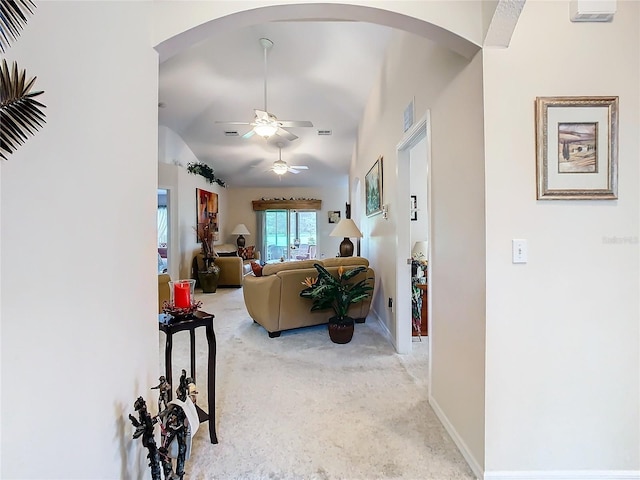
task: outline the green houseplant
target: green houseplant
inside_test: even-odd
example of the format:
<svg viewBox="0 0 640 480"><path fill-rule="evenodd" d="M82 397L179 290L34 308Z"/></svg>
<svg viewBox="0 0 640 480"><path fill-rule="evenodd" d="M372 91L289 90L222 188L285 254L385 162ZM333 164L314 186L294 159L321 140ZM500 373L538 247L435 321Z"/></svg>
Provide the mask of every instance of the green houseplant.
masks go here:
<svg viewBox="0 0 640 480"><path fill-rule="evenodd" d="M215 235L213 225L210 221L209 223L199 223L196 228L197 235L202 247L203 263L203 269L198 262L198 281L204 293L214 293L216 292L219 279L220 267L215 264L215 255L213 246Z"/></svg>
<svg viewBox="0 0 640 480"><path fill-rule="evenodd" d="M318 278L307 277L303 284L307 287L300 292L301 297L313 300L311 311L332 309L335 315L329 319L328 329L331 340L337 343L348 343L352 338L354 327L354 319L347 315L350 304L358 303L368 298L373 287L369 285L366 278L352 284L350 280L368 269L364 266L359 266L346 271L342 266L338 267L338 277L334 276L319 264L315 262L314 266L318 272Z"/></svg>

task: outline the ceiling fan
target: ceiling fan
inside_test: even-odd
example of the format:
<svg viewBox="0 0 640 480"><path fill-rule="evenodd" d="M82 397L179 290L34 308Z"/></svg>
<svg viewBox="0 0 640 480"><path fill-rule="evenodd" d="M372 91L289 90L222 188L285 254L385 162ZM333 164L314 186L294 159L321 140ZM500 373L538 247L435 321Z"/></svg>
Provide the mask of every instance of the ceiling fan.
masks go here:
<svg viewBox="0 0 640 480"><path fill-rule="evenodd" d="M266 38L261 38L260 41L264 51L264 110L254 109L255 117L253 122L244 122L216 121L216 123L220 123L238 125L250 125L254 128L242 136L245 138L249 138L255 134L259 135L266 139L274 135L280 136L292 141L299 137L284 128L299 127L314 127L311 121L278 120L276 116L267 110L267 58L268 50L273 46L273 42Z"/></svg>
<svg viewBox="0 0 640 480"><path fill-rule="evenodd" d="M308 170L308 166L298 165L290 166L282 160L281 156L282 144L278 142L279 154L279 159L273 163L272 167L268 170L275 173L280 176L284 175L285 173L289 173L298 174L302 170Z"/></svg>

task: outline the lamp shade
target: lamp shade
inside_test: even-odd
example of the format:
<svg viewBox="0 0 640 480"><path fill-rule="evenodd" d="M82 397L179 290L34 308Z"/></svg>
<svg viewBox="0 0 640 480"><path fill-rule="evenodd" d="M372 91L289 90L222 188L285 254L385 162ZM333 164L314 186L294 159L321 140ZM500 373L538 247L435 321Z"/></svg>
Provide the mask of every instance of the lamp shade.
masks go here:
<svg viewBox="0 0 640 480"><path fill-rule="evenodd" d="M243 224L239 224L232 230L231 234L236 235L250 235L250 233L247 227Z"/></svg>
<svg viewBox="0 0 640 480"><path fill-rule="evenodd" d="M355 224L353 220L344 218L340 220L340 221L330 234L330 236L335 237L342 237L346 238L353 237L361 238L363 235Z"/></svg>
<svg viewBox="0 0 640 480"><path fill-rule="evenodd" d="M426 261L428 253L428 241L417 241L414 245L411 254L413 259L420 261Z"/></svg>

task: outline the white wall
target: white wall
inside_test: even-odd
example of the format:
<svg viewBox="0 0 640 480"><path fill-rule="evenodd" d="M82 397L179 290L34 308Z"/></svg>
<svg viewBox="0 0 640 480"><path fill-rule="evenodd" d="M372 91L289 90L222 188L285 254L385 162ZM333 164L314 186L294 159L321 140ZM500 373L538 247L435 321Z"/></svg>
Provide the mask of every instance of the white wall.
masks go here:
<svg viewBox="0 0 640 480"><path fill-rule="evenodd" d="M476 58L471 62L427 40L405 33L395 32L379 79L370 96L359 132L356 166L351 173L362 180L377 157L383 155L383 202L389 205L389 216L386 221L381 215L367 217L362 214L363 252L380 275L372 307L395 339L398 322L409 322L410 318L395 318L395 312L387 307L387 299L394 296L396 281L396 256L408 258L410 245L404 253L396 249L397 218L408 214L409 191L401 205L395 204L397 184L396 147L403 137L403 111L414 96L417 120L430 108L432 124L432 285L432 312L430 340L432 344L432 403L451 430L476 470L480 472L484 457L484 234L484 187L482 123L481 58ZM426 177L413 183L411 187L426 190Z"/></svg>
<svg viewBox="0 0 640 480"><path fill-rule="evenodd" d="M409 153L410 171L410 195L416 195L417 209L416 215L417 220L410 222L411 249L416 241L424 241L428 239L429 227L427 206L428 190L426 181L428 172L427 157L427 138L425 137L413 147Z"/></svg>
<svg viewBox="0 0 640 480"><path fill-rule="evenodd" d="M247 245L255 244L256 220L251 201L263 198L310 198L322 200L322 210L317 212L317 258L338 256L339 244L343 239L329 236L336 224L328 224L328 212L337 210L341 211L341 218L345 218L345 205L347 201L347 188L228 188L229 207L228 212L230 229L239 223L244 223L254 237L247 237ZM235 243L237 236L229 234L227 229L227 235L221 237L225 243ZM266 259L266 252L261 252L262 257Z"/></svg>
<svg viewBox="0 0 640 480"><path fill-rule="evenodd" d="M196 189L203 189L218 194L219 222L219 236L221 240L215 243L223 243L222 240L234 225L230 225L228 218L228 190L216 184L210 184L202 176L190 174L183 166L158 163L159 186L169 189L172 208L170 214L172 241L170 253L171 257L170 272L172 279L185 278L191 278L191 268L194 252L200 251L201 247L195 231L197 211Z"/></svg>
<svg viewBox="0 0 640 480"><path fill-rule="evenodd" d="M145 451L139 440L132 441L129 418L135 399L142 394L153 408L155 396L148 390L158 379L158 348L156 264L157 57L150 45L146 17L149 2L40 2L17 43L6 52L7 61L17 60L30 76L37 76L35 89L46 91L39 99L46 105L47 124L1 166L1 307L2 331L1 478L53 479L140 478L146 475Z"/></svg>
<svg viewBox="0 0 640 480"><path fill-rule="evenodd" d="M485 52L485 93L487 225L487 357L486 468L491 479L501 471L511 479L532 471L530 478L617 478L612 471L634 471L640 479L639 352L639 219L640 43L640 2L619 1L613 23L583 24L570 23L567 2L527 1L509 48ZM534 117L535 96L562 96L566 95L617 95L620 99L619 122L619 199L615 201L536 201ZM511 238L528 239L530 261L524 265L511 264ZM620 243L607 243L610 238L621 239Z"/></svg>

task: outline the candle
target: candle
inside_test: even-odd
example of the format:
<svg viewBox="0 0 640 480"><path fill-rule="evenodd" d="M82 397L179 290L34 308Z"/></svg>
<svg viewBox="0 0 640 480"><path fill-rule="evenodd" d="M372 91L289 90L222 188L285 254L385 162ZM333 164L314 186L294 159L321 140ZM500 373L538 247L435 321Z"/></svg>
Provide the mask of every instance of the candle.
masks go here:
<svg viewBox="0 0 640 480"><path fill-rule="evenodd" d="M190 291L190 285L187 281L183 283L176 283L174 286L174 301L175 307L180 308L187 308L191 306Z"/></svg>

